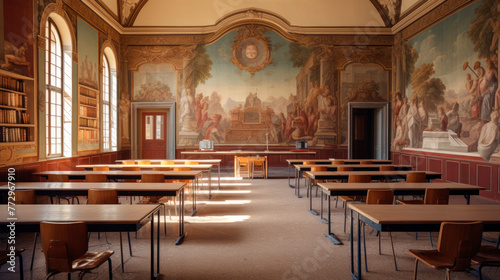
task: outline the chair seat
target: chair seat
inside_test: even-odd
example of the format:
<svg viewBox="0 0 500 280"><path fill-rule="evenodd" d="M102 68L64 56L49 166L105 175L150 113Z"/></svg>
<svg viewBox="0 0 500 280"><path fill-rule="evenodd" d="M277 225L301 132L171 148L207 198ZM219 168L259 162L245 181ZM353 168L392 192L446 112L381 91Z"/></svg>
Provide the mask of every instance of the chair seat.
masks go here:
<svg viewBox="0 0 500 280"><path fill-rule="evenodd" d="M344 201L349 202L357 201L362 202L366 201L366 196L339 196L340 199Z"/></svg>
<svg viewBox="0 0 500 280"><path fill-rule="evenodd" d="M497 248L493 246L481 246L480 250L477 255L472 258L472 263L473 265L494 266L499 266L500 264L500 249Z"/></svg>
<svg viewBox="0 0 500 280"><path fill-rule="evenodd" d="M403 204L421 205L425 204L423 200L396 200L396 203Z"/></svg>
<svg viewBox="0 0 500 280"><path fill-rule="evenodd" d="M75 270L88 270L93 269L98 267L109 259L110 256L114 254L114 251L104 251L102 252L88 252L86 253L82 256L76 259L72 262L72 269Z"/></svg>
<svg viewBox="0 0 500 280"><path fill-rule="evenodd" d="M452 258L448 258L439 253L438 250L419 250L411 249L410 248L409 253L416 257L419 260L431 267L435 269L441 269L450 268L454 266L454 259Z"/></svg>

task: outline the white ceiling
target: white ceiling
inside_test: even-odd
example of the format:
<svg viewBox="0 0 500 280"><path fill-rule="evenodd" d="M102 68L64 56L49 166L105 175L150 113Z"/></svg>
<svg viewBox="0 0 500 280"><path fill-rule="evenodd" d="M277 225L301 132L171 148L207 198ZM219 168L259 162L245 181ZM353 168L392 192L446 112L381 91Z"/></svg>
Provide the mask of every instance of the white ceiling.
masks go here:
<svg viewBox="0 0 500 280"><path fill-rule="evenodd" d="M339 30L354 30L364 28L383 30L386 34L396 27L400 21L412 21L444 0L302 0L81 0L116 28L121 33L175 33L201 33L212 32L221 22L234 20L241 19L246 11L251 10L264 13L273 21L282 22L290 31L301 32L322 33L333 33Z"/></svg>

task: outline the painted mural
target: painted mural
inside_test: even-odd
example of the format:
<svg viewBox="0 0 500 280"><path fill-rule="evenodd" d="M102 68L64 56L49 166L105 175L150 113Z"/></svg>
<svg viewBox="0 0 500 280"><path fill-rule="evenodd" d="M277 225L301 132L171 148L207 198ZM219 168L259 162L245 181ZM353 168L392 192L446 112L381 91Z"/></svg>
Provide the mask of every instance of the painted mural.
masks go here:
<svg viewBox="0 0 500 280"><path fill-rule="evenodd" d="M337 112L336 107L337 99L329 89L332 82L331 77L327 82L321 78L329 75L321 72L309 48L299 46L286 40L276 33L261 27L248 26L242 29L231 31L211 45L197 47L195 57L190 60L183 73L183 88L178 98L179 146L197 145L199 140L208 139L218 144L263 144L267 141L271 144L294 145L296 140L307 140L311 145L331 143L337 140L333 132L336 124Z"/></svg>
<svg viewBox="0 0 500 280"><path fill-rule="evenodd" d="M138 102L175 101L176 81L177 74L171 65L167 64L145 64L140 66L139 71L133 73L133 101Z"/></svg>
<svg viewBox="0 0 500 280"><path fill-rule="evenodd" d="M26 76L33 77L33 20L33 1L29 0L21 0L17 1L3 1L3 12L0 27L0 69L6 70L12 72Z"/></svg>
<svg viewBox="0 0 500 280"><path fill-rule="evenodd" d="M344 71L341 71L340 95L340 99L341 137L341 144L347 144L348 139L348 120L347 111L349 102L386 102L388 93L388 72L383 70L378 64L366 64L354 63L348 65Z"/></svg>
<svg viewBox="0 0 500 280"><path fill-rule="evenodd" d="M78 75L80 84L96 89L99 89L99 73L98 38L98 32L90 26L85 22L79 18L78 21L78 44L79 64L79 68Z"/></svg>
<svg viewBox="0 0 500 280"><path fill-rule="evenodd" d="M498 86L498 51L500 32L500 0L484 0L475 2L412 38L405 47L406 72L406 95L399 92L393 93L393 123L395 134L392 144L392 150L399 150L406 147L472 153L477 153L486 160L500 161L499 131L498 122L500 107L500 90Z"/></svg>

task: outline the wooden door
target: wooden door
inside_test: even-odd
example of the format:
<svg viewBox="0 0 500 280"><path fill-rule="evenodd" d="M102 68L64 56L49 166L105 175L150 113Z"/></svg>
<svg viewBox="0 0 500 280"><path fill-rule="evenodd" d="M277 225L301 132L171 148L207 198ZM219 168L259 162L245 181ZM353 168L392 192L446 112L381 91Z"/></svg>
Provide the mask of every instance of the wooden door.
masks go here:
<svg viewBox="0 0 500 280"><path fill-rule="evenodd" d="M165 159L166 157L166 113L150 112L142 112L142 158L147 159Z"/></svg>
<svg viewBox="0 0 500 280"><path fill-rule="evenodd" d="M374 158L374 109L355 109L353 112L353 120L354 120L351 133L353 140L352 159L369 159Z"/></svg>

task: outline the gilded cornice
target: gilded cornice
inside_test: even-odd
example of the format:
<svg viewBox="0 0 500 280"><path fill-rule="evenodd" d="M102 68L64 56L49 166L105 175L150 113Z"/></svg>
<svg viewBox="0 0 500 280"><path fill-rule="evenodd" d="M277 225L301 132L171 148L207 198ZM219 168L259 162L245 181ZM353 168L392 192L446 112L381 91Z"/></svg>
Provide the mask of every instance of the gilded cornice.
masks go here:
<svg viewBox="0 0 500 280"><path fill-rule="evenodd" d="M159 36L151 35L146 35L144 36L123 36L121 42L122 44L130 46L137 45L196 45L202 43L204 43L209 35L163 35L165 36L157 35Z"/></svg>
<svg viewBox="0 0 500 280"><path fill-rule="evenodd" d="M164 63L172 64L176 70L182 69L184 61L191 59L195 56L195 45L191 46L128 46L126 50L126 55L128 70L137 71L140 65L147 63L159 64Z"/></svg>
<svg viewBox="0 0 500 280"><path fill-rule="evenodd" d="M392 66L392 61L391 57L392 51L392 47L386 46L335 46L333 49L333 58L334 68L341 70L345 69L346 66L351 63L362 63L360 64L374 63L378 64L384 68L387 71L391 70Z"/></svg>
<svg viewBox="0 0 500 280"><path fill-rule="evenodd" d="M297 35L297 42L302 45L311 46L318 45L352 45L356 46L369 45L373 45L392 46L394 42L394 36L368 36L364 34L360 34L358 35Z"/></svg>

